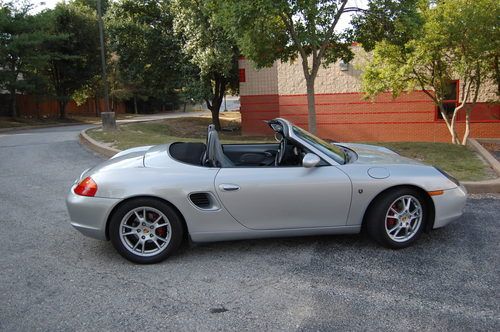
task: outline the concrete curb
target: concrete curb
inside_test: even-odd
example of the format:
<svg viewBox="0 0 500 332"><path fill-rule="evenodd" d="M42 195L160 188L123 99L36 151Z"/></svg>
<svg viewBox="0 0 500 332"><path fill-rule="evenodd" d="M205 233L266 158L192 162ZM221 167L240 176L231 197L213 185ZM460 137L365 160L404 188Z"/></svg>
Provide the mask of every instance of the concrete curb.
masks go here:
<svg viewBox="0 0 500 332"><path fill-rule="evenodd" d="M469 139L467 143L472 148L482 156L491 166L497 175L498 176L500 177L500 161L499 161L486 149L480 144L480 141L488 142L492 142L494 140L486 140L478 139L480 140L473 139Z"/></svg>
<svg viewBox="0 0 500 332"><path fill-rule="evenodd" d="M467 141L467 145L470 147L485 159L492 168L498 177L495 179L474 182L470 181L462 182L462 183L467 189L471 193L500 193L500 162L487 150L475 139L469 138Z"/></svg>
<svg viewBox="0 0 500 332"><path fill-rule="evenodd" d="M112 148L97 141L88 136L86 132L93 129L100 128L100 126L89 128L81 131L79 136L80 142L91 150L99 154L109 158L122 150ZM500 193L500 177L495 179L490 180L471 182L473 181L467 181L461 182L466 188L469 193ZM500 164L494 157L475 140L470 139L472 148L484 157L493 168L498 175L500 175ZM499 164L499 165L495 165L494 161Z"/></svg>
<svg viewBox="0 0 500 332"><path fill-rule="evenodd" d="M93 129L101 128L100 126L96 126L82 130L79 135L79 142L91 150L105 157L110 158L116 154L121 151L121 150L110 147L99 142L91 138L86 132Z"/></svg>

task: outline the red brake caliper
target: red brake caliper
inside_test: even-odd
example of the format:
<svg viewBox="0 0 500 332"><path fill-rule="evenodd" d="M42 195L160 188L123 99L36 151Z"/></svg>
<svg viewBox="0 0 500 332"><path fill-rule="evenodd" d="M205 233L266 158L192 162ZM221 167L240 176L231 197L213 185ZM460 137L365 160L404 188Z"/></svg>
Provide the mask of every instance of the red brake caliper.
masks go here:
<svg viewBox="0 0 500 332"><path fill-rule="evenodd" d="M390 229L394 227L396 223L396 219L394 218L388 217L386 220L388 230L389 229ZM391 208L394 208L394 206L391 206Z"/></svg>
<svg viewBox="0 0 500 332"><path fill-rule="evenodd" d="M160 228L156 228L155 232L157 236L164 237L165 237L166 233L166 229L165 231L164 227L158 227ZM151 214L149 220L156 220L159 216L155 214Z"/></svg>

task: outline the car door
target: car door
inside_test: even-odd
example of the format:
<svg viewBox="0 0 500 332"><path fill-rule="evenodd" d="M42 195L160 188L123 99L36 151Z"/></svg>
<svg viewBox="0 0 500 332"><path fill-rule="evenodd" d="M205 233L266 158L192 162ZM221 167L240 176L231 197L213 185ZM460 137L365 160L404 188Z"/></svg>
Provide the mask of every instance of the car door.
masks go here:
<svg viewBox="0 0 500 332"><path fill-rule="evenodd" d="M351 200L351 182L347 175L334 166L322 166L313 168L295 167L247 167L225 168L220 169L215 180L216 191L228 212L239 222L248 228L261 230L270 229L284 229L341 226L346 224Z"/></svg>

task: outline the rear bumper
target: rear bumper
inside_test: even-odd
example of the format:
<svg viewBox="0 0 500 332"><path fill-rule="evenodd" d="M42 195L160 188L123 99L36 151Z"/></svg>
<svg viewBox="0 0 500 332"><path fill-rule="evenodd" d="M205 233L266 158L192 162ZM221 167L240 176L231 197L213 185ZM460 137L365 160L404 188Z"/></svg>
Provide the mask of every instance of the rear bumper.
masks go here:
<svg viewBox="0 0 500 332"><path fill-rule="evenodd" d="M65 200L71 221L71 225L83 234L89 237L102 240L107 240L106 233L106 225L108 217L113 208L119 201L118 199L114 199L80 196L73 193L73 187Z"/></svg>
<svg viewBox="0 0 500 332"><path fill-rule="evenodd" d="M443 194L436 196L431 196L434 202L435 208L435 216L434 229L442 227L455 220L459 218L463 215L465 209L467 193L465 187L460 186L453 189L445 190Z"/></svg>

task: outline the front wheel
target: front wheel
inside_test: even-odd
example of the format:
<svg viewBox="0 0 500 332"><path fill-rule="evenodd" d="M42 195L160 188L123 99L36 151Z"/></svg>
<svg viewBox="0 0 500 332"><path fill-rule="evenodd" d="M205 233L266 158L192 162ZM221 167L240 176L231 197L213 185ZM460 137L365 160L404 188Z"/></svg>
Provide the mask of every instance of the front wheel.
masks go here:
<svg viewBox="0 0 500 332"><path fill-rule="evenodd" d="M178 248L182 241L183 235L183 229L181 221L176 212L169 206L161 201L150 199L137 199L125 203L118 208L111 218L109 228L110 240L117 251L124 257L133 262L143 264L156 263L165 259Z"/></svg>
<svg viewBox="0 0 500 332"><path fill-rule="evenodd" d="M367 230L371 237L384 246L395 249L404 248L410 246L422 233L427 216L428 209L426 201L418 191L408 188L401 188L387 193L376 200L368 212L367 225Z"/></svg>

